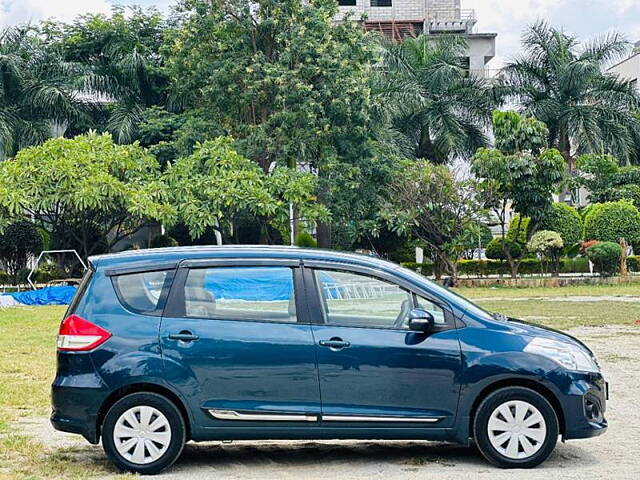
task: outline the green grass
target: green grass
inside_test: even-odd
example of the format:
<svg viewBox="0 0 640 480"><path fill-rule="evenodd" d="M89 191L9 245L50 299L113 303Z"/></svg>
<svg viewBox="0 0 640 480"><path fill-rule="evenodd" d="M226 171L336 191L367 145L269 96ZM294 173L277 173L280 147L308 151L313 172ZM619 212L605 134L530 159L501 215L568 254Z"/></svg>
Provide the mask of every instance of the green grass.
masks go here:
<svg viewBox="0 0 640 480"><path fill-rule="evenodd" d="M468 288L458 288L454 290L458 293L470 299L479 298L495 298L518 297L522 298L551 297L582 296L618 296L623 295L640 296L640 283L629 283L631 284L611 285L580 285L555 288L522 288L500 287Z"/></svg>

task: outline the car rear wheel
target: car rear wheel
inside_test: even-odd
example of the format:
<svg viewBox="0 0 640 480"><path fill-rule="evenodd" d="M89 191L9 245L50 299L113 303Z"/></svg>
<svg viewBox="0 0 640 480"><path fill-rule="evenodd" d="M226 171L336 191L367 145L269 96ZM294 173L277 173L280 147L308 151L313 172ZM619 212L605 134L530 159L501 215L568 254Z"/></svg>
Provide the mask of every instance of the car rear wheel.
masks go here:
<svg viewBox="0 0 640 480"><path fill-rule="evenodd" d="M521 387L507 387L494 392L482 401L478 408L474 421L474 436L478 447L483 456L492 463L502 468L533 468L546 460L555 447L559 433L559 426L556 413L546 398L533 390Z"/></svg>
<svg viewBox="0 0 640 480"><path fill-rule="evenodd" d="M103 447L107 455L116 466L123 470L143 474L156 474L172 465L180 455L185 443L185 426L181 413L173 403L161 395L153 393L135 393L122 398L111 407L106 415L102 430Z"/></svg>

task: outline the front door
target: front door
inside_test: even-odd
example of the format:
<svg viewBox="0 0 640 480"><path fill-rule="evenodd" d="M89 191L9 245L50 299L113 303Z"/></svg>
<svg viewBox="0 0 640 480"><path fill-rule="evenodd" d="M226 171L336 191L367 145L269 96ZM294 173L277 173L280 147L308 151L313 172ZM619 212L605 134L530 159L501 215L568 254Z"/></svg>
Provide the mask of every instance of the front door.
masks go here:
<svg viewBox="0 0 640 480"><path fill-rule="evenodd" d="M389 280L345 270L316 269L305 278L314 285L307 290L317 292L317 305L312 309L319 316L313 329L316 344L322 404L322 423L324 427L358 427L362 426L407 427L413 426L447 428L453 426L460 388L455 381L461 369L461 352L452 315L446 306L416 295ZM436 320L438 332L429 334L408 331L408 315L413 308L429 309Z"/></svg>
<svg viewBox="0 0 640 480"><path fill-rule="evenodd" d="M166 378L189 402L197 426L211 433L217 428L280 426L317 426L320 406L314 344L310 324L303 315L298 315L300 299L296 286L300 281L297 267L291 266L184 266L179 268L162 321L160 336Z"/></svg>

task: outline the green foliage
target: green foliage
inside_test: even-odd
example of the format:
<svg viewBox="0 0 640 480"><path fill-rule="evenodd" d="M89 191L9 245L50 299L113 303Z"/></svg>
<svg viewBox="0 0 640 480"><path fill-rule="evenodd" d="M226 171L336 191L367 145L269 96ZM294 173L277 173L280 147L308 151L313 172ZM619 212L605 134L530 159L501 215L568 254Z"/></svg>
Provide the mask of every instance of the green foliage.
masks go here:
<svg viewBox="0 0 640 480"><path fill-rule="evenodd" d="M549 230L559 233L564 244L565 248L574 246L582 240L583 230L583 223L582 218L576 209L564 203L554 203L547 215L540 223L539 228L543 230Z"/></svg>
<svg viewBox="0 0 640 480"><path fill-rule="evenodd" d="M457 245L458 249L463 256L467 257L473 253L476 249L486 248L493 238L491 230L487 225L477 222L470 222L457 240Z"/></svg>
<svg viewBox="0 0 640 480"><path fill-rule="evenodd" d="M506 260L507 258L506 249L511 254L512 258L519 258L522 254L522 248L519 244L509 240L504 241L501 239L493 239L488 245L485 252L486 258L494 260Z"/></svg>
<svg viewBox="0 0 640 480"><path fill-rule="evenodd" d="M180 245L175 239L170 236L165 234L166 235L159 235L153 238L150 243L149 248L161 248L176 247Z"/></svg>
<svg viewBox="0 0 640 480"><path fill-rule="evenodd" d="M585 218L585 233L584 235L586 240L595 240L618 243L622 237L630 244L636 246L640 245L640 211L631 203L623 201L599 204L595 207L591 208Z"/></svg>
<svg viewBox="0 0 640 480"><path fill-rule="evenodd" d="M418 239L426 245L438 261L444 265L451 276L457 276L455 258L459 252L459 239L475 220L480 210L476 202L472 182L456 181L447 166L437 165L424 161L404 163L392 182L388 195L388 201L384 204L381 214L392 230L403 236L409 236Z"/></svg>
<svg viewBox="0 0 640 480"><path fill-rule="evenodd" d="M58 245L77 245L82 256L87 257L104 245L109 248L123 238L139 229L144 220L172 221L175 211L167 201L167 191L159 175L159 167L156 159L137 145L116 145L109 134L99 135L91 133L71 139L58 138L49 140L40 146L21 150L14 161L0 163L0 205L6 209L9 215L18 217L27 214L49 230Z"/></svg>
<svg viewBox="0 0 640 480"><path fill-rule="evenodd" d="M622 247L617 243L605 241L587 248L586 252L589 259L594 265L594 269L602 276L613 276L619 272L622 253Z"/></svg>
<svg viewBox="0 0 640 480"><path fill-rule="evenodd" d="M533 118L524 117L513 111L493 111L493 126L495 137L495 147L505 154L510 155L525 151L535 153L537 153L547 146L549 132L547 126L543 123Z"/></svg>
<svg viewBox="0 0 640 480"><path fill-rule="evenodd" d="M18 221L7 226L0 236L0 259L4 265L8 274L16 281L16 276L20 270L25 269L30 256L38 255L42 251L43 245L42 237L34 224L27 221Z"/></svg>
<svg viewBox="0 0 640 480"><path fill-rule="evenodd" d="M102 100L108 98L109 102L101 101L91 106L90 117L82 123L71 123L71 132L84 133L87 122L90 128L110 131L118 143L129 143L135 138L138 123L144 108L165 103L167 98L168 79L163 67L164 59L159 53L169 26L158 10L116 6L110 15L100 14L90 14L79 16L71 23L44 22L40 29L45 42L61 52L65 62L83 65L83 77L77 82L88 96L98 97Z"/></svg>
<svg viewBox="0 0 640 480"><path fill-rule="evenodd" d="M391 129L382 140L392 143L412 158L426 159L438 163L445 163L456 157L468 158L480 147L488 145L489 141L485 133L489 125L494 102L488 81L476 75L469 75L465 64L468 48L467 40L462 36L447 35L443 36L421 35L415 38L408 38L401 42L383 41L384 66L374 78L374 94L378 97L382 118L388 118Z"/></svg>
<svg viewBox="0 0 640 480"><path fill-rule="evenodd" d="M600 203L613 202L621 200L628 200L640 207L640 167L620 167L619 162L616 158L608 155L591 154L580 156L577 161L577 167L580 173L577 184L589 189L591 201Z"/></svg>
<svg viewBox="0 0 640 480"><path fill-rule="evenodd" d="M313 193L316 180L314 175L293 170L286 167L277 167L269 174L265 174L256 163L238 154L230 138L223 137L197 145L193 155L179 159L168 167L164 177L180 221L187 226L192 238L198 238L210 227L221 229L229 225L233 218L243 213L267 218L270 224L287 229L289 204L293 203L297 210L297 217L303 222L312 222L329 217L326 209L317 203Z"/></svg>
<svg viewBox="0 0 640 480"><path fill-rule="evenodd" d="M531 223L530 219L526 217L523 218L520 214L515 214L512 218L507 232L506 239L511 242L515 242L521 246L525 246L528 240Z"/></svg>
<svg viewBox="0 0 640 480"><path fill-rule="evenodd" d="M544 230L537 231L529 241L527 245L528 250L532 252L537 253L543 256L548 256L552 254L557 254L565 246L561 237L557 232Z"/></svg>
<svg viewBox="0 0 640 480"><path fill-rule="evenodd" d="M300 247L313 248L317 248L317 243L315 239L308 232L304 231L300 231L296 236L295 241L296 246Z"/></svg>
<svg viewBox="0 0 640 480"><path fill-rule="evenodd" d="M633 82L608 73L607 68L617 59L627 58L629 45L620 34L612 33L581 43L578 39L562 30L550 26L543 20L530 27L523 35L522 42L524 52L502 69L501 77L496 89L506 102L520 105L523 111L548 125L550 136L550 145L558 148L571 166L573 152L583 153L600 152L610 153L626 161L634 159L639 130L636 112L639 101L639 94Z"/></svg>

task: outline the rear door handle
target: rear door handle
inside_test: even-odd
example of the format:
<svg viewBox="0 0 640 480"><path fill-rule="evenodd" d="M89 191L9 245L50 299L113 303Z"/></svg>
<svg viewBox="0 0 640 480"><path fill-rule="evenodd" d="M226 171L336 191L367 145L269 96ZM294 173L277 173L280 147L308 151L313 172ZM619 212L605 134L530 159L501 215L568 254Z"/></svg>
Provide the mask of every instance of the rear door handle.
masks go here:
<svg viewBox="0 0 640 480"><path fill-rule="evenodd" d="M321 340L319 343L320 346L329 348L333 350L340 350L351 346L350 342L344 341L338 338L333 338L330 340Z"/></svg>
<svg viewBox="0 0 640 480"><path fill-rule="evenodd" d="M174 340L184 342L193 342L199 340L200 337L189 332L182 332L179 334L172 334L167 337L171 340Z"/></svg>

